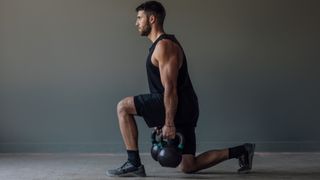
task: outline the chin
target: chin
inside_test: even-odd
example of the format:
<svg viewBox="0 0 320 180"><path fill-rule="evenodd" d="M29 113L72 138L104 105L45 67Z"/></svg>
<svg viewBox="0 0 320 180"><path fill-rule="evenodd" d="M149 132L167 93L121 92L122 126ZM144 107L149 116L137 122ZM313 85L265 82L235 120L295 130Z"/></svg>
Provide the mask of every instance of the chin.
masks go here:
<svg viewBox="0 0 320 180"><path fill-rule="evenodd" d="M151 33L144 32L140 32L140 35L143 36L147 36Z"/></svg>
<svg viewBox="0 0 320 180"><path fill-rule="evenodd" d="M140 31L139 30L139 35L142 36L144 36L144 32Z"/></svg>

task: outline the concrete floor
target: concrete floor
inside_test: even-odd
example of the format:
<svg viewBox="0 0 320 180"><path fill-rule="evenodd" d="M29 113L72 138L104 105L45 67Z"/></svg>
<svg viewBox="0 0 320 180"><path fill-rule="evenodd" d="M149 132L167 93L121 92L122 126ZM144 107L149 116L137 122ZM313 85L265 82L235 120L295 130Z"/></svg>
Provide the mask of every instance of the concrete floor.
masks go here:
<svg viewBox="0 0 320 180"><path fill-rule="evenodd" d="M254 160L254 165L253 170L250 174L240 175L236 173L238 167L237 160L229 160L209 169L203 170L196 174L186 174L180 173L177 169L163 168L156 162L152 160L149 154L142 154L141 157L146 169L148 178L108 178L105 174L106 169L117 167L127 159L124 154L120 155L108 154L0 154L0 180L84 180L107 179L218 179L266 179L282 179L300 179L320 179L320 153L256 153Z"/></svg>

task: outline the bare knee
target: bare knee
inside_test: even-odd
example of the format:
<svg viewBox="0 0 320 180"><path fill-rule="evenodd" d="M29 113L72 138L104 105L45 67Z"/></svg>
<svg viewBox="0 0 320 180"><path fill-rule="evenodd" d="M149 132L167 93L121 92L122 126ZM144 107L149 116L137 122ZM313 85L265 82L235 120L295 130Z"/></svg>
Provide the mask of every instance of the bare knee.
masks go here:
<svg viewBox="0 0 320 180"><path fill-rule="evenodd" d="M190 166L181 166L180 169L183 173L189 174L194 172L193 168Z"/></svg>
<svg viewBox="0 0 320 180"><path fill-rule="evenodd" d="M118 116L121 116L132 115L136 114L136 111L134 103L133 97L127 97L123 99L117 104L117 110Z"/></svg>
<svg viewBox="0 0 320 180"><path fill-rule="evenodd" d="M183 158L179 166L180 170L184 173L190 174L188 173L194 173L196 170L196 165L195 161L196 161L195 157L190 156L190 157Z"/></svg>
<svg viewBox="0 0 320 180"><path fill-rule="evenodd" d="M117 105L117 111L118 115L122 115L126 113L127 113L126 108L126 106L125 99L121 100Z"/></svg>

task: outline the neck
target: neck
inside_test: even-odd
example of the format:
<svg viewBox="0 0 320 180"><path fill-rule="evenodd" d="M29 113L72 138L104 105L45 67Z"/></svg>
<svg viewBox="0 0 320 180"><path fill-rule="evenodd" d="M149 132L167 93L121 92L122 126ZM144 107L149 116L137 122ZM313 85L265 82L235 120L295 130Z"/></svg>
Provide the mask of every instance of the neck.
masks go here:
<svg viewBox="0 0 320 180"><path fill-rule="evenodd" d="M157 38L163 34L165 34L164 30L162 29L164 28L154 27L153 27L149 35L148 36L149 39L153 42L155 42Z"/></svg>

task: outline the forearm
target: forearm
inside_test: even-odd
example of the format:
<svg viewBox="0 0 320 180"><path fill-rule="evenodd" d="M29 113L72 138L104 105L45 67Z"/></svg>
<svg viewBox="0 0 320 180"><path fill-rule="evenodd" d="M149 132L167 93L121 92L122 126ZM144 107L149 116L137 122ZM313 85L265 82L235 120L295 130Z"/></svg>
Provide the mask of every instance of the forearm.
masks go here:
<svg viewBox="0 0 320 180"><path fill-rule="evenodd" d="M165 115L165 125L170 126L174 126L174 119L176 114L178 103L178 97L176 89L172 87L166 87L164 93L164 97Z"/></svg>

